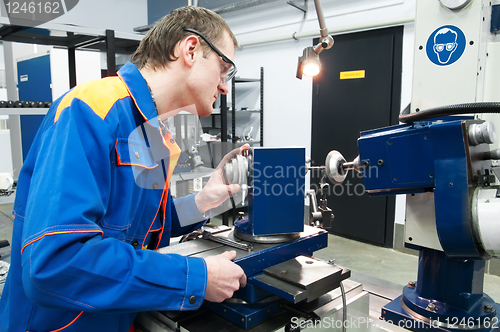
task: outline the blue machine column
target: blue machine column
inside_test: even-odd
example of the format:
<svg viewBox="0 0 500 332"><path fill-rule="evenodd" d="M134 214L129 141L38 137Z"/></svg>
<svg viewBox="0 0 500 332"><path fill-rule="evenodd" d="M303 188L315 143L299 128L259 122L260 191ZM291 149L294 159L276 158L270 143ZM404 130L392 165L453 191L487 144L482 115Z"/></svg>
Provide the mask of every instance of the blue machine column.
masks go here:
<svg viewBox="0 0 500 332"><path fill-rule="evenodd" d="M403 290L402 294L382 309L381 318L414 331L454 331L458 330L491 331L498 325L498 304L483 292L485 261L499 254L500 238L490 236L497 228L500 209L499 187L493 185L491 157L494 153L488 149L495 137L494 126L490 123L467 116L438 116L425 120L363 132L358 140L359 160L353 168L362 173L366 191L372 196L382 195L407 194L407 211L405 241L406 246L420 251L417 281L409 283ZM339 153L339 157L326 160L330 180L350 168L348 164ZM431 211L425 214L422 210Z"/></svg>

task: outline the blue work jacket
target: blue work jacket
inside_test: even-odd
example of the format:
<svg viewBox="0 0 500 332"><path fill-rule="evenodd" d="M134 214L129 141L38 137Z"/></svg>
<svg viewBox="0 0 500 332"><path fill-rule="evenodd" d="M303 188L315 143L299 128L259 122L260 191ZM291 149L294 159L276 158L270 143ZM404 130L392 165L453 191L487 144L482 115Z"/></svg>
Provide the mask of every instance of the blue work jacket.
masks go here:
<svg viewBox="0 0 500 332"><path fill-rule="evenodd" d="M0 302L0 332L97 331L128 331L138 311L159 310L195 310L202 304L206 292L207 270L204 259L171 254L165 255L146 249L167 246L171 236L178 236L199 226L204 220L191 196L172 200L167 186L180 151L170 134L159 130L156 108L146 82L135 65L127 63L115 77L84 83L71 90L52 104L35 138L20 174L14 207L14 221L10 270Z"/></svg>

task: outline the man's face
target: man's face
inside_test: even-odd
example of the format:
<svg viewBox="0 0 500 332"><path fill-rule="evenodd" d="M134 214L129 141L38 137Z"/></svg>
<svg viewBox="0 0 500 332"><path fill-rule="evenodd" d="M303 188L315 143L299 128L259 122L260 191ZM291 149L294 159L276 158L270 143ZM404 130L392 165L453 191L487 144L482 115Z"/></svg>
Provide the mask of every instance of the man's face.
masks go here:
<svg viewBox="0 0 500 332"><path fill-rule="evenodd" d="M453 53L457 48L458 45L456 41L458 36L450 30L446 31L448 32L442 33L438 32L435 37L434 47L433 48L438 58L438 61L442 64L448 63Z"/></svg>
<svg viewBox="0 0 500 332"><path fill-rule="evenodd" d="M192 91L198 115L205 117L209 115L213 112L212 106L219 94L228 94L228 83L224 83L223 79L226 75L229 66L216 52L212 51L206 58L200 58L196 66L192 68L196 71L193 76L194 80L192 87ZM233 61L235 51L232 40L228 33L225 33L223 41L215 45L226 57ZM201 48L200 52L204 52Z"/></svg>

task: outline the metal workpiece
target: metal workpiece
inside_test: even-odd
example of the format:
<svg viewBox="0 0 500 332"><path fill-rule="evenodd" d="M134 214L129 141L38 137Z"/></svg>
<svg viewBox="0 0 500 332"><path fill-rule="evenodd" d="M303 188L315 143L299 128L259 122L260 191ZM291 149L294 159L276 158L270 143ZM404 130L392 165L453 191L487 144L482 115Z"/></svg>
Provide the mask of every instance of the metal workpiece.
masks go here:
<svg viewBox="0 0 500 332"><path fill-rule="evenodd" d="M224 238L218 237L213 236L210 232L204 231L202 234L202 238L231 247L238 249L245 250L249 252L253 251L253 244L251 243L247 244L239 243L239 242Z"/></svg>
<svg viewBox="0 0 500 332"><path fill-rule="evenodd" d="M259 288L276 295L292 303L298 303L305 300L309 302L318 298L327 292L339 287L341 281L350 277L350 270L346 270L311 257L299 256L284 262L264 269L264 273L256 276L250 277L248 282Z"/></svg>
<svg viewBox="0 0 500 332"><path fill-rule="evenodd" d="M196 231L190 233L182 237L178 244L173 245L157 249L156 251L163 254L174 253L189 256L211 250L224 247L227 251L233 248L249 252L253 251L253 244L251 243L239 242L233 239L230 235L232 232L232 228L225 226L221 226L210 230ZM206 241L197 241L195 240L208 240Z"/></svg>
<svg viewBox="0 0 500 332"><path fill-rule="evenodd" d="M368 165L361 165L360 157L358 156L351 162L347 162L341 153L335 150L333 150L328 153L325 163L326 171L329 180L334 184L341 184L345 179L349 170L353 170L359 173L362 173L362 168Z"/></svg>
<svg viewBox="0 0 500 332"><path fill-rule="evenodd" d="M248 192L248 185L249 169L251 162L251 153L245 153L245 156L239 154L232 158L229 162L224 165L224 175L226 179L228 184L236 184L240 185L242 194L242 207L245 203L245 200L247 196Z"/></svg>
<svg viewBox="0 0 500 332"><path fill-rule="evenodd" d="M189 234L185 237L186 240L203 239L218 243L226 246L250 252L254 249L252 243L246 244L231 240L225 237L218 237L213 235L215 234L209 231L205 230L201 232L196 231Z"/></svg>
<svg viewBox="0 0 500 332"><path fill-rule="evenodd" d="M326 159L325 164L326 170L326 174L329 180L334 184L341 184L346 179L347 173L343 166L346 162L346 160L339 151L334 150L329 152Z"/></svg>
<svg viewBox="0 0 500 332"><path fill-rule="evenodd" d="M195 253L201 253L206 251L210 251L214 249L224 247L224 245L219 243L207 241L188 241L185 242L169 246L157 249L155 251L162 254L178 254L184 256L189 256Z"/></svg>
<svg viewBox="0 0 500 332"><path fill-rule="evenodd" d="M240 229L242 228L234 228L234 236L242 240L254 243L273 244L288 242L292 240L296 239L300 237L300 233L294 233L267 235L254 235L249 232L245 232ZM243 221L237 221L236 224L240 224L241 222L245 222L244 218ZM248 218L247 216L246 220L247 222Z"/></svg>

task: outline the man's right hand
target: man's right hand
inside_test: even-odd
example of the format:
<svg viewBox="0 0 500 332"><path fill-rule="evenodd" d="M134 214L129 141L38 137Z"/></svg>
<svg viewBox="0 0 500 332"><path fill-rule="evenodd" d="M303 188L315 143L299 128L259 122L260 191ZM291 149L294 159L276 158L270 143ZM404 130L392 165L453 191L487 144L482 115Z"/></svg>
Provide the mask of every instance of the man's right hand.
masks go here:
<svg viewBox="0 0 500 332"><path fill-rule="evenodd" d="M241 267L231 261L236 257L236 251L227 251L222 254L205 258L207 266L207 272L208 276L205 300L213 302L221 302L228 298L231 298L234 292L240 288L246 286L246 276Z"/></svg>

